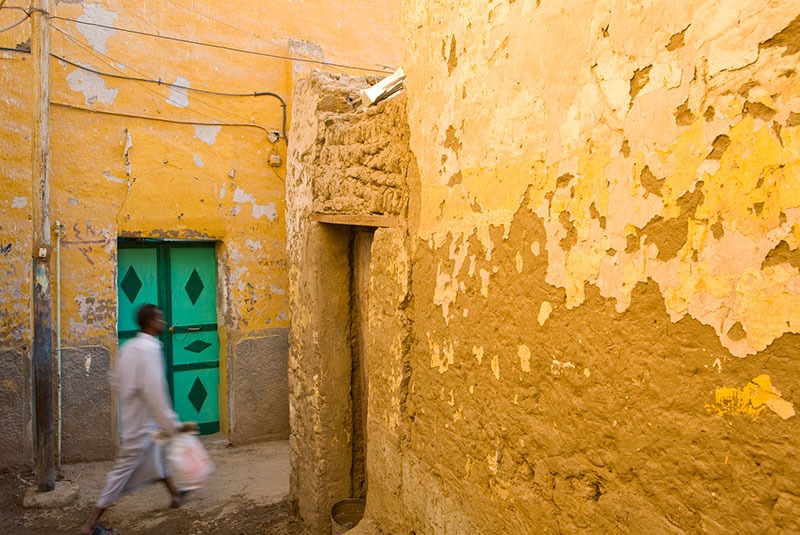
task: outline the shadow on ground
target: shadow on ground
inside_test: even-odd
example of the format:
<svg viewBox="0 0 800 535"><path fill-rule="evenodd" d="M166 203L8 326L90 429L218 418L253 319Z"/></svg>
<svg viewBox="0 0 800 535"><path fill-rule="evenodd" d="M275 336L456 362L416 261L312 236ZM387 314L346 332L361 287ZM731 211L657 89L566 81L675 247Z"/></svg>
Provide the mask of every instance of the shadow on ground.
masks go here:
<svg viewBox="0 0 800 535"><path fill-rule="evenodd" d="M103 520L103 524L115 528L118 535L191 535L199 534L232 535L237 534L304 535L302 523L290 514L286 497L288 493L288 443L278 442L235 448L213 448L208 451L218 467L208 485L189 495L184 506L177 510L168 508L169 497L163 486L152 486L124 497L110 508ZM8 471L0 473L0 533L20 535L76 534L88 515L111 466L111 462L64 465L60 477L77 484L80 488L78 502L62 508L49 510L26 509L21 506L22 496L34 483L33 473Z"/></svg>

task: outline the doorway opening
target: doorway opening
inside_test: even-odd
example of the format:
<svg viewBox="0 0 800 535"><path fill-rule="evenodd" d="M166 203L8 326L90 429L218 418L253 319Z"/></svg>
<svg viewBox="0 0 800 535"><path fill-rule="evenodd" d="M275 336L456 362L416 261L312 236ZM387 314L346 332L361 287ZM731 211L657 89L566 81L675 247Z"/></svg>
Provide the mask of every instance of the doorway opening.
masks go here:
<svg viewBox="0 0 800 535"><path fill-rule="evenodd" d="M352 419L353 425L352 438L351 497L366 500L367 488L366 460L367 438L368 377L367 373L368 357L368 346L366 342L368 334L369 294L371 248L375 230L363 227L354 227L352 231L350 250L350 285L351 289L350 312L350 323L351 371L350 392L352 403Z"/></svg>

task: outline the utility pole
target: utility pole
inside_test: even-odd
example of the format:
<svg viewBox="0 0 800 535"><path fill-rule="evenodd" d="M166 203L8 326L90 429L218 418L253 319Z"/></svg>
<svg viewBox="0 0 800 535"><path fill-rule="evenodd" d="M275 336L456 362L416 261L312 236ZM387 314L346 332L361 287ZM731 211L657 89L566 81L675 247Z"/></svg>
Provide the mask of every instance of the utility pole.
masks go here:
<svg viewBox="0 0 800 535"><path fill-rule="evenodd" d="M36 424L36 481L39 493L51 491L55 488L52 346L52 320L50 278L51 266L49 153L49 98L50 94L49 69L50 38L49 33L49 14L50 0L32 0L30 15L32 24L31 41L33 85L32 176L33 243L33 370Z"/></svg>

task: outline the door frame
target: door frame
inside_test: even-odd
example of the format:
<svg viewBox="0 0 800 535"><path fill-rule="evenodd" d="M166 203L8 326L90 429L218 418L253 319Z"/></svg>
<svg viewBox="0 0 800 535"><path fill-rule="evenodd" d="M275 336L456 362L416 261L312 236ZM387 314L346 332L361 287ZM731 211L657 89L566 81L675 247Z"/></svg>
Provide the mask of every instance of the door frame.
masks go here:
<svg viewBox="0 0 800 535"><path fill-rule="evenodd" d="M171 295L165 281L170 277L170 260L167 250L171 248L189 248L206 247L213 248L216 266L216 321L219 344L218 360L219 364L218 411L219 432L228 437L230 416L230 378L228 358L227 331L221 320L224 310L224 303L222 291L224 284L223 273L219 260L220 256L221 242L217 240L195 240L125 237L119 236L117 240L117 249L155 248L157 257L157 295L163 309L167 326L172 325ZM166 375L170 398L173 403L174 390L173 366L171 357L172 353L172 336L165 336L160 339L164 344ZM119 347L119 318L116 319L117 351ZM118 269L119 263L117 259L116 268Z"/></svg>

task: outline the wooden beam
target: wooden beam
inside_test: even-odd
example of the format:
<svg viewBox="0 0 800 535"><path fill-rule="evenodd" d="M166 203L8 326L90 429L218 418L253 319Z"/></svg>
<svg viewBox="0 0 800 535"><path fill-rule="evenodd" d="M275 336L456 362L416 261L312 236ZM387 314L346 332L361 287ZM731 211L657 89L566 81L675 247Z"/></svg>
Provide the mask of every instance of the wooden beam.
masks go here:
<svg viewBox="0 0 800 535"><path fill-rule="evenodd" d="M399 216L395 215L381 215L371 214L367 215L359 214L333 214L313 213L310 220L320 223L339 225L357 226L379 228L397 227L399 224Z"/></svg>
<svg viewBox="0 0 800 535"><path fill-rule="evenodd" d="M39 492L49 492L55 489L54 403L53 396L52 335L52 311L50 281L50 255L51 243L50 208L49 125L50 121L49 106L50 84L49 58L50 46L49 21L50 0L34 0L31 4L31 63L33 76L32 85L33 104L32 151L33 278L32 285L33 338L32 351L34 400L35 404L36 481Z"/></svg>

